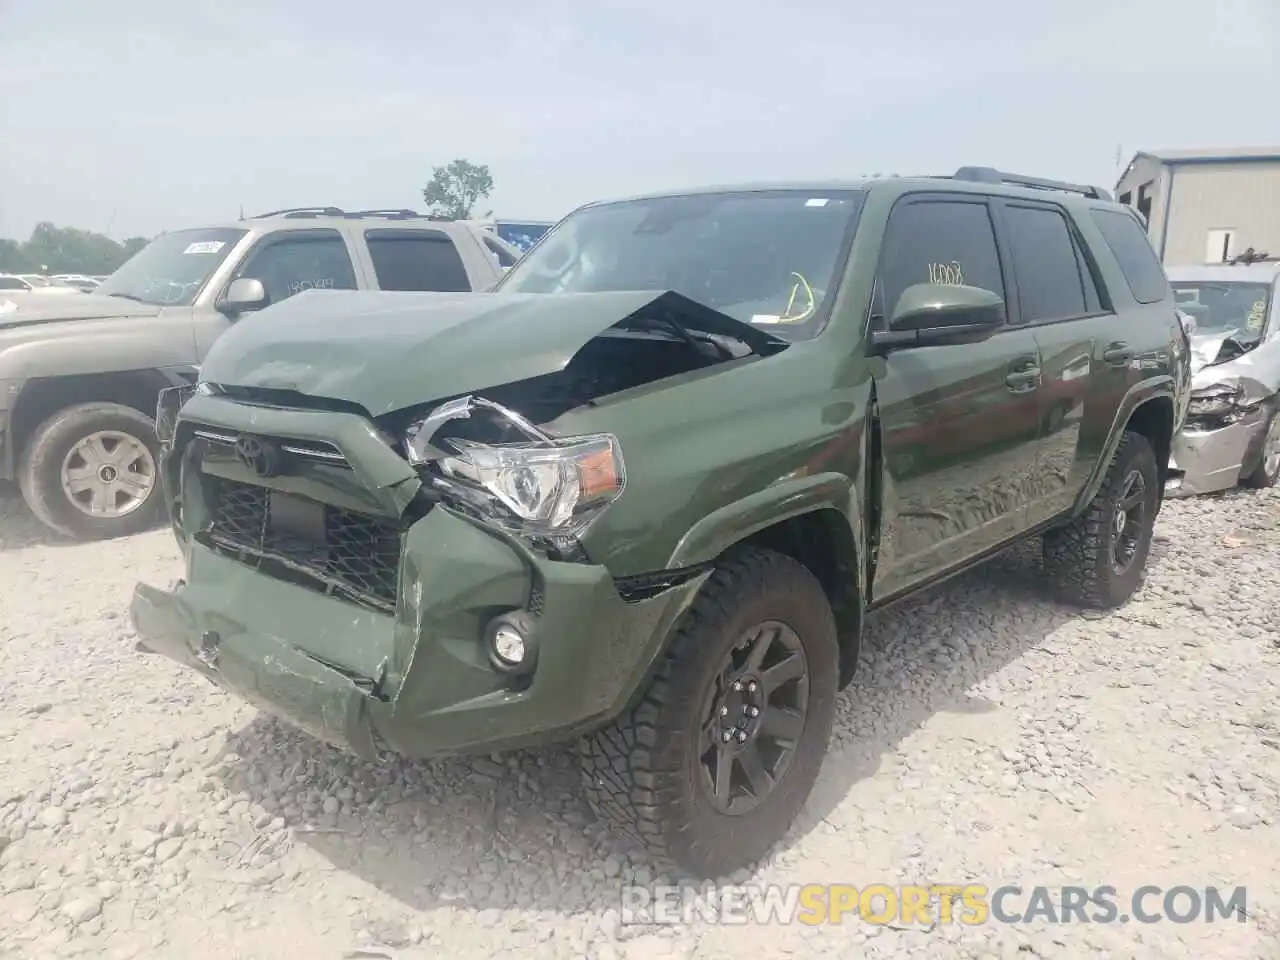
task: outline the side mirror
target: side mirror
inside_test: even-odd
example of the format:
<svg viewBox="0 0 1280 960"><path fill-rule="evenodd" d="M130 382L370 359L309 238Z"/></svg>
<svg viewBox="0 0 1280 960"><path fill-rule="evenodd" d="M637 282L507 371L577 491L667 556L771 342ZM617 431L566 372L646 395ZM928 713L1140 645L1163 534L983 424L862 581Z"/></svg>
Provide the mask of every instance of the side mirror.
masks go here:
<svg viewBox="0 0 1280 960"><path fill-rule="evenodd" d="M262 282L255 278L238 278L231 283L218 308L228 313L238 313L258 309L267 305L268 301L268 296Z"/></svg>
<svg viewBox="0 0 1280 960"><path fill-rule="evenodd" d="M903 291L889 319L889 330L872 331L872 344L881 350L899 349L919 346L973 343L987 339L1007 321L1004 300L992 291L967 285L925 283L914 285Z"/></svg>

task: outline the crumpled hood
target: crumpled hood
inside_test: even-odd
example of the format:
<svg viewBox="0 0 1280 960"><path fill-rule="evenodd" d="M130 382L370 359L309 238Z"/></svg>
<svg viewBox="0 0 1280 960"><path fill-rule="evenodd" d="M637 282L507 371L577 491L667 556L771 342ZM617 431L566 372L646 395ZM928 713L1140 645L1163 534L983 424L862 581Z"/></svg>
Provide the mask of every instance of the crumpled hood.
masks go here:
<svg viewBox="0 0 1280 960"><path fill-rule="evenodd" d="M0 310L0 328L74 320L157 316L161 311L161 307L116 297L91 294L59 296L46 296L23 294L1 299L15 304L16 309Z"/></svg>
<svg viewBox="0 0 1280 960"><path fill-rule="evenodd" d="M1239 383L1244 389L1246 402L1255 402L1276 393L1280 388L1280 339L1268 339L1247 352L1221 363L1213 363L1225 341L1234 331L1222 333L1206 334L1192 338L1192 390L1198 390L1220 383Z"/></svg>
<svg viewBox="0 0 1280 960"><path fill-rule="evenodd" d="M736 337L760 351L782 343L771 335L672 292L616 292L553 294L307 291L241 320L215 341L202 366L201 378L214 384L295 391L305 395L351 402L377 416L439 399L557 372L594 336L647 308L664 312L689 329Z"/></svg>
<svg viewBox="0 0 1280 960"><path fill-rule="evenodd" d="M1230 330L1225 332L1203 333L1193 334L1190 338L1191 360L1191 371L1193 375L1212 363L1219 354L1224 343L1235 331Z"/></svg>

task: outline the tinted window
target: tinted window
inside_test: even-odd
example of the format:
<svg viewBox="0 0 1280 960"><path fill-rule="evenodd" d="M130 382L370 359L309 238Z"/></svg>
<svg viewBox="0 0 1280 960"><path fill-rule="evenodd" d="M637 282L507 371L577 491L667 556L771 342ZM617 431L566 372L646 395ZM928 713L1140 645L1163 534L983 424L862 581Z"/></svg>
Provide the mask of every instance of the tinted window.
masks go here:
<svg viewBox="0 0 1280 960"><path fill-rule="evenodd" d="M365 236L381 290L399 291L471 292L471 284L462 261L451 239L444 233L434 232L397 233L393 231L367 231Z"/></svg>
<svg viewBox="0 0 1280 960"><path fill-rule="evenodd" d="M25 282L17 278L10 278L0 277L0 289L13 290L26 290L30 288Z"/></svg>
<svg viewBox="0 0 1280 960"><path fill-rule="evenodd" d="M903 291L912 284L955 283L985 288L1004 298L1005 290L993 226L985 204L949 201L923 201L899 205L892 214L886 234L881 265L878 314L891 313Z"/></svg>
<svg viewBox="0 0 1280 960"><path fill-rule="evenodd" d="M1114 211L1094 210L1092 215L1108 246L1116 258L1134 297L1139 303L1156 303L1166 298L1169 288L1165 274L1143 230L1129 214Z"/></svg>
<svg viewBox="0 0 1280 960"><path fill-rule="evenodd" d="M326 235L301 236L275 240L253 253L239 272L239 276L260 279L272 304L309 289L356 289L357 285L351 261L343 238L336 231L326 231Z"/></svg>
<svg viewBox="0 0 1280 960"><path fill-rule="evenodd" d="M1041 207L1005 206L1004 211L1023 320L1032 322L1082 316L1087 312L1084 286L1075 248L1067 222L1059 211Z"/></svg>
<svg viewBox="0 0 1280 960"><path fill-rule="evenodd" d="M484 240L485 245L497 260L498 264L501 268L507 268L515 265L516 259L501 246L491 239L486 237Z"/></svg>

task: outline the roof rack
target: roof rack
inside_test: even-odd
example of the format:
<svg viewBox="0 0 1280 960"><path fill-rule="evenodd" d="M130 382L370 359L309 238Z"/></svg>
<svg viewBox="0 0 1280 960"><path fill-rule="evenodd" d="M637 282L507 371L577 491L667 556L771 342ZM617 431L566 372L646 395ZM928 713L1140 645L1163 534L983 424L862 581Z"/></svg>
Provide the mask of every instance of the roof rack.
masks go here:
<svg viewBox="0 0 1280 960"><path fill-rule="evenodd" d="M250 219L282 218L303 219L324 217L329 218L360 219L377 218L382 219L405 220L415 219L442 222L450 222L451 218L439 215L419 212L409 209L383 208L349 211L332 206L286 208L257 215Z"/></svg>
<svg viewBox="0 0 1280 960"><path fill-rule="evenodd" d="M993 183L1080 194L1087 198L1108 201L1112 199L1110 192L1099 187L1025 176L1004 172L988 167L965 166L958 169L951 179L985 183Z"/></svg>
<svg viewBox="0 0 1280 960"><path fill-rule="evenodd" d="M1280 257L1273 256L1266 252L1257 252L1253 247L1249 247L1242 253L1226 261L1227 265L1249 265L1257 263L1280 262Z"/></svg>

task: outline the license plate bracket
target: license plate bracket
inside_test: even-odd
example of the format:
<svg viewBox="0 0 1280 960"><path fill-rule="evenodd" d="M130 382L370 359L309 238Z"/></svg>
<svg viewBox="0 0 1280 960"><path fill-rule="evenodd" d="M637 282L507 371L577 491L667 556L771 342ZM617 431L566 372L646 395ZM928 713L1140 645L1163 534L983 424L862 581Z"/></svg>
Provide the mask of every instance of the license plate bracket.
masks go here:
<svg viewBox="0 0 1280 960"><path fill-rule="evenodd" d="M303 542L318 547L326 543L326 510L323 504L292 494L272 490L269 499L268 530L271 537Z"/></svg>

